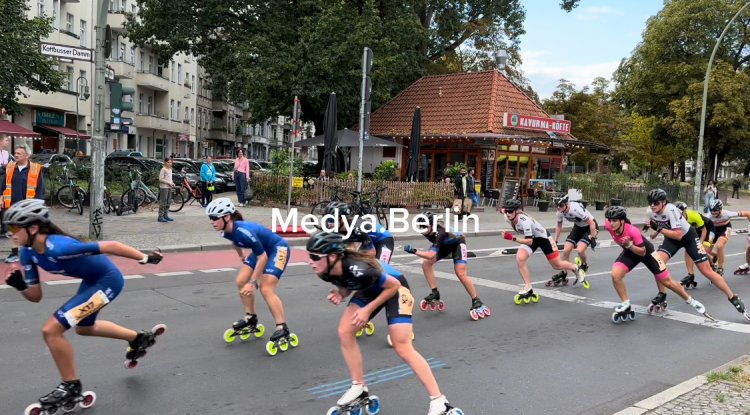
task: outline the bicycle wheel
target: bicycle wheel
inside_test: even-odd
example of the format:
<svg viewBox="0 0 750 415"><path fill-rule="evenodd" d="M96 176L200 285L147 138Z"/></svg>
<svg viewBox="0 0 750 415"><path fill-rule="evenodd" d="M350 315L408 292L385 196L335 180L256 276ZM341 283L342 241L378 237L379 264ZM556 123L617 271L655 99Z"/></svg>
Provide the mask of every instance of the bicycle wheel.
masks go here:
<svg viewBox="0 0 750 415"><path fill-rule="evenodd" d="M140 204L138 203L144 199L138 200L138 192L131 189L127 191L122 195L121 200L121 206L126 209L132 209L133 212L136 213Z"/></svg>
<svg viewBox="0 0 750 415"><path fill-rule="evenodd" d="M62 187L57 191L56 198L59 203L66 208L70 209L74 207L73 187L69 185L65 185L67 186Z"/></svg>
<svg viewBox="0 0 750 415"><path fill-rule="evenodd" d="M147 197L146 193L143 188L139 188L135 190L138 203L138 206L142 206L146 203L147 199Z"/></svg>
<svg viewBox="0 0 750 415"><path fill-rule="evenodd" d="M171 202L168 208L169 212L179 212L183 207L185 203L185 200L181 192L176 191L173 192Z"/></svg>
<svg viewBox="0 0 750 415"><path fill-rule="evenodd" d="M312 215L324 215L326 211L327 207L331 202L329 201L321 201L314 205L311 211Z"/></svg>
<svg viewBox="0 0 750 415"><path fill-rule="evenodd" d="M79 215L82 215L84 210L84 204L85 196L82 191L79 188L76 193L77 193L77 197L75 201L75 204Z"/></svg>
<svg viewBox="0 0 750 415"><path fill-rule="evenodd" d="M112 206L110 200L110 196L105 194L103 200L103 210L105 214L110 214L110 213L112 210Z"/></svg>
<svg viewBox="0 0 750 415"><path fill-rule="evenodd" d="M387 229L388 227L388 219L384 209L382 206L377 206L375 210L376 215L377 219L381 226L382 226Z"/></svg>

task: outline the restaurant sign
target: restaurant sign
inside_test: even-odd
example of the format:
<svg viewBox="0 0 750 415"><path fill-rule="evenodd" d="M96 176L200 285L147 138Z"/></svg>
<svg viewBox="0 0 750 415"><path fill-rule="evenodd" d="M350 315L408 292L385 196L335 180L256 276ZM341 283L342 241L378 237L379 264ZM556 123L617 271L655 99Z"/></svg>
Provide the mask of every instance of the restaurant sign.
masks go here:
<svg viewBox="0 0 750 415"><path fill-rule="evenodd" d="M566 120L561 120L510 113L504 113L503 118L503 126L511 128L550 132L565 134L570 134L571 130L571 122Z"/></svg>

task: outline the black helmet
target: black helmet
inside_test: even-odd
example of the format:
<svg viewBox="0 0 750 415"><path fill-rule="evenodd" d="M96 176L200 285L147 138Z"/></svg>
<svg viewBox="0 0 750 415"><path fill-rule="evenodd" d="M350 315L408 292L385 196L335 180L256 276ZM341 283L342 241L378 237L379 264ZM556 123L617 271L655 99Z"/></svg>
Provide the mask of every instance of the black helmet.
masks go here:
<svg viewBox="0 0 750 415"><path fill-rule="evenodd" d="M343 237L341 234L334 232L326 232L321 230L313 234L308 240L306 246L306 250L309 252L321 254L339 253L344 252L344 244Z"/></svg>
<svg viewBox="0 0 750 415"><path fill-rule="evenodd" d="M427 224L425 224L421 222L418 224L418 229L423 232L431 228L434 221L434 216L433 212L428 211L421 214L426 218Z"/></svg>
<svg viewBox="0 0 750 415"><path fill-rule="evenodd" d="M649 192L647 200L649 204L650 204L661 201L666 201L667 199L667 194L663 189L657 188L658 189L653 189Z"/></svg>
<svg viewBox="0 0 750 415"><path fill-rule="evenodd" d="M627 219L627 212L625 208L621 206L609 206L605 212L605 218L611 220L623 220Z"/></svg>
<svg viewBox="0 0 750 415"><path fill-rule="evenodd" d="M675 207L677 207L680 211L684 212L687 208L687 204L686 203L681 201L678 201L674 203Z"/></svg>
<svg viewBox="0 0 750 415"><path fill-rule="evenodd" d="M326 208L326 214L329 215L337 216L337 210L338 212L338 216L348 216L350 212L349 211L349 205L344 202L337 202L335 201L328 204Z"/></svg>
<svg viewBox="0 0 750 415"><path fill-rule="evenodd" d="M709 207L709 210L713 212L717 211L721 211L723 208L723 204L721 200L719 199L714 199L711 203Z"/></svg>
<svg viewBox="0 0 750 415"><path fill-rule="evenodd" d="M569 201L569 196L567 195L566 195L558 200L557 205L558 207L562 207L566 205Z"/></svg>
<svg viewBox="0 0 750 415"><path fill-rule="evenodd" d="M520 201L516 199L508 199L504 201L503 209L506 211L513 211L520 210L522 206L521 201Z"/></svg>

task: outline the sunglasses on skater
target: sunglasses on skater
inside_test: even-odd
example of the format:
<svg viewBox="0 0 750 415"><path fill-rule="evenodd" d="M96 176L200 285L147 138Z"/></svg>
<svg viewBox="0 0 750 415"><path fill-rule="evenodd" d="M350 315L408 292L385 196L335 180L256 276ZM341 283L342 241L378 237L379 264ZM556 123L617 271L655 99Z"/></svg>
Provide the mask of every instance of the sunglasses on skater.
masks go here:
<svg viewBox="0 0 750 415"><path fill-rule="evenodd" d="M216 221L222 218L224 216L216 215L208 215L208 218L212 221Z"/></svg>
<svg viewBox="0 0 750 415"><path fill-rule="evenodd" d="M25 228L15 225L7 225L8 233L10 234L14 234Z"/></svg>
<svg viewBox="0 0 750 415"><path fill-rule="evenodd" d="M316 254L310 253L309 254L309 258L314 261L317 261L323 258L325 256Z"/></svg>

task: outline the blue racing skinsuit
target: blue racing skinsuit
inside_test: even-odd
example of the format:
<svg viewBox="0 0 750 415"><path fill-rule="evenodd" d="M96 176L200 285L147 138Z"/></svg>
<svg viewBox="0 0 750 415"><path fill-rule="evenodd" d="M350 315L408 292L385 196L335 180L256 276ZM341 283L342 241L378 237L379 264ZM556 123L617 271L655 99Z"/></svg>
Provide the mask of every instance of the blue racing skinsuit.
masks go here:
<svg viewBox="0 0 750 415"><path fill-rule="evenodd" d="M265 268L263 272L264 275L273 275L279 279L282 275L289 261L290 252L288 243L283 239L269 229L257 223L240 221L235 221L232 233L226 232L222 232L222 236L226 239L232 241L235 246L250 249L252 252L242 262L253 269L257 266L257 256L264 253L269 257Z"/></svg>

